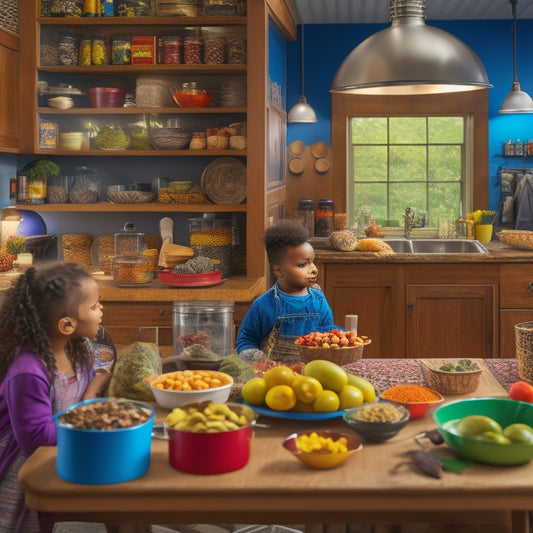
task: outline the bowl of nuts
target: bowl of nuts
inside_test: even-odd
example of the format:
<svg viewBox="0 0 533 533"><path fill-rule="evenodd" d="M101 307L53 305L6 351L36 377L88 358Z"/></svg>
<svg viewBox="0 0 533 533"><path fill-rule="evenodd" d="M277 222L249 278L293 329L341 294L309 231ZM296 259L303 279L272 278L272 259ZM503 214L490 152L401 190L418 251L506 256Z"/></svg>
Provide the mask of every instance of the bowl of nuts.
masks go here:
<svg viewBox="0 0 533 533"><path fill-rule="evenodd" d="M228 374L222 372L210 370L180 370L172 372L165 373L150 379L151 389L158 404L167 409L172 409L193 402L209 401L222 403L228 400L233 382L233 378Z"/></svg>
<svg viewBox="0 0 533 533"><path fill-rule="evenodd" d="M63 479L75 483L93 485L117 483L132 480L144 475L150 466L151 437L155 415L155 407L140 402L107 398L98 398L84 401L74 405L54 415L57 431L57 455L56 466L58 475Z"/></svg>

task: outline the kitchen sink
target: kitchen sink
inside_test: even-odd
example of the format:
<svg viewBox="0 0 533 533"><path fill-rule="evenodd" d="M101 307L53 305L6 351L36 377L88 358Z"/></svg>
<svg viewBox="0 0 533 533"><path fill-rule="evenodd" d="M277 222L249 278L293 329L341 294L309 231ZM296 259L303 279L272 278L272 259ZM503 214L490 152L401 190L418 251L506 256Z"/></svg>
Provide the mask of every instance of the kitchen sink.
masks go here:
<svg viewBox="0 0 533 533"><path fill-rule="evenodd" d="M399 238L397 239L384 239L385 242L390 245L394 252L399 253L429 254L478 253L488 253L487 249L477 240L457 239L405 239Z"/></svg>
<svg viewBox="0 0 533 533"><path fill-rule="evenodd" d="M477 240L461 239L413 239L411 242L413 249L413 253L418 254L438 254L461 253L488 253L487 249Z"/></svg>

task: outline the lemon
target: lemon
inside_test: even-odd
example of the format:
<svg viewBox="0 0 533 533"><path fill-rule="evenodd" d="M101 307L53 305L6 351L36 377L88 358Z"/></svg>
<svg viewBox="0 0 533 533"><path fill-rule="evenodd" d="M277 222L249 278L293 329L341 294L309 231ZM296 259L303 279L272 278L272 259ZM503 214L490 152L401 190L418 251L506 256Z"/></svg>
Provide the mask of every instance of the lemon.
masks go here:
<svg viewBox="0 0 533 533"><path fill-rule="evenodd" d="M334 391L328 390L323 390L316 398L313 403L313 412L333 412L338 410L340 405L340 401L338 395Z"/></svg>
<svg viewBox="0 0 533 533"><path fill-rule="evenodd" d="M280 385L286 385L290 386L295 378L295 374L293 370L288 367L284 365L279 365L269 370L263 374L263 378L266 383L267 389L270 389L275 386Z"/></svg>
<svg viewBox="0 0 533 533"><path fill-rule="evenodd" d="M376 398L376 392L374 386L367 380L361 377L352 374L348 374L348 385L354 386L361 390L365 402L373 402Z"/></svg>
<svg viewBox="0 0 533 533"><path fill-rule="evenodd" d="M315 378L308 376L303 376L297 373L291 386L295 392L298 400L305 403L312 403L323 389L322 384Z"/></svg>
<svg viewBox="0 0 533 533"><path fill-rule="evenodd" d="M339 394L340 405L339 408L344 409L358 407L363 404L364 400L363 393L359 388L349 385L347 385Z"/></svg>
<svg viewBox="0 0 533 533"><path fill-rule="evenodd" d="M241 393L243 400L252 405L256 405L257 406L265 404L265 398L267 391L267 387L266 383L264 379L259 377L251 379L245 383L241 391Z"/></svg>
<svg viewBox="0 0 533 533"><path fill-rule="evenodd" d="M276 385L267 391L265 398L266 405L271 409L277 411L287 411L292 409L296 405L297 399L294 391L289 385Z"/></svg>

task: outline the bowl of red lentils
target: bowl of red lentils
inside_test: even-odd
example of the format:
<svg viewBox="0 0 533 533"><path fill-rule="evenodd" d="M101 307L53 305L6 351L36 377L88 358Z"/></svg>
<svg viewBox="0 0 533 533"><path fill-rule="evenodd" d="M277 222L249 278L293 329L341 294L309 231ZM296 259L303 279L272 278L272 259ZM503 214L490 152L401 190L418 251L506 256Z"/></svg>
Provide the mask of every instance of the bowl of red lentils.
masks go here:
<svg viewBox="0 0 533 533"><path fill-rule="evenodd" d="M385 400L378 400L378 401L364 404L355 408L346 409L343 414L343 418L346 424L359 436L366 442L380 443L393 437L406 425L410 418L409 409L403 405Z"/></svg>
<svg viewBox="0 0 533 533"><path fill-rule="evenodd" d="M327 469L335 467L339 465L357 452L361 450L363 446L360 440L356 436L345 433L325 430L318 430L314 431L304 431L291 434L284 440L283 444L284 448L290 452L301 462L307 466L317 469Z"/></svg>
<svg viewBox="0 0 533 533"><path fill-rule="evenodd" d="M425 386L409 384L397 384L385 390L380 394L380 398L404 405L409 411L411 419L420 418L424 416L428 410L430 406L444 402L444 397L437 391Z"/></svg>

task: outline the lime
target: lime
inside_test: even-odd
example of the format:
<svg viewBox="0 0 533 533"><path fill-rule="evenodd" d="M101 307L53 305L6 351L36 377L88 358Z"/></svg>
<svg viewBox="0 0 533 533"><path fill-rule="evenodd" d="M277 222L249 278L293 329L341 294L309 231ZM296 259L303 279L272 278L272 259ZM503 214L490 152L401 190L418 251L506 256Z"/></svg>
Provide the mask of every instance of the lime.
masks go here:
<svg viewBox="0 0 533 533"><path fill-rule="evenodd" d="M519 423L515 423L508 426L504 429L503 435L515 443L532 444L533 442L533 428L527 424Z"/></svg>
<svg viewBox="0 0 533 533"><path fill-rule="evenodd" d="M511 444L511 440L500 433L493 431L487 431L482 434L477 436L475 439L485 441L506 445Z"/></svg>

